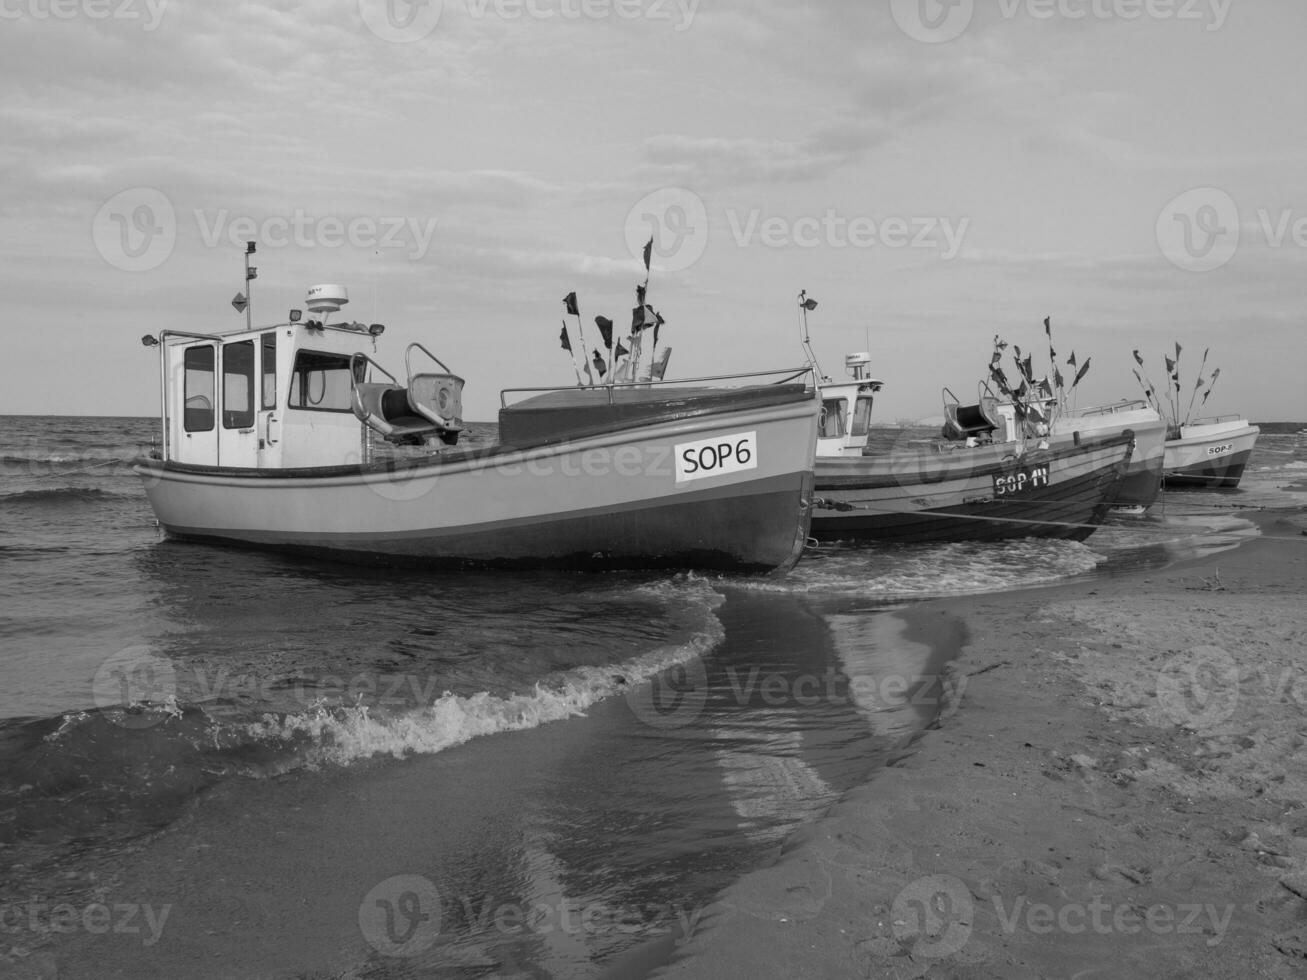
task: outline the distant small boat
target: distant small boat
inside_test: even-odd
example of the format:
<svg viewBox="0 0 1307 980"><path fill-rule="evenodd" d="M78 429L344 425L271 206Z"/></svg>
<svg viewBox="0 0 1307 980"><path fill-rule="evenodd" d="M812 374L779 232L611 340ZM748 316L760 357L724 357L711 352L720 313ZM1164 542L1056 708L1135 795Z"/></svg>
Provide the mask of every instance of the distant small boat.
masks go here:
<svg viewBox="0 0 1307 980"><path fill-rule="evenodd" d="M1241 417L1233 415L1172 426L1166 440L1163 478L1166 488L1198 488L1231 490L1237 488L1261 430Z"/></svg>
<svg viewBox="0 0 1307 980"><path fill-rule="evenodd" d="M491 447L460 448L463 380L417 343L406 350L407 378L402 384L359 348L374 347L383 326L327 322L349 299L343 286L310 289L307 322L294 310L286 323L211 334L169 330L142 340L159 348L162 388L161 449L135 465L160 525L169 535L369 562L411 562L436 566L691 567L763 571L788 568L799 558L808 533L818 401L806 369L684 381L507 391L501 395L500 440ZM421 446L412 457L375 451L384 442Z"/></svg>

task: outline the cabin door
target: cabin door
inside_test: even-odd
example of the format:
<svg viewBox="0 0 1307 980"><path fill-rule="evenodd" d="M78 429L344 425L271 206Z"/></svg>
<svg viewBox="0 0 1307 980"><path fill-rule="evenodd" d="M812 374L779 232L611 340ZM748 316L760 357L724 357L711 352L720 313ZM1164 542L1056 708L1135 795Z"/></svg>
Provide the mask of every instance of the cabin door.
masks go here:
<svg viewBox="0 0 1307 980"><path fill-rule="evenodd" d="M216 408L216 381L217 345L213 343L198 343L182 348L179 359L170 354L169 405L170 446L169 457L177 462L198 465L216 465L218 452L218 426Z"/></svg>
<svg viewBox="0 0 1307 980"><path fill-rule="evenodd" d="M256 419L257 453L257 465L261 468L278 468L282 459L281 440L281 421L283 413L278 407L278 374L277 335L274 330L260 335L258 343L258 390L259 404Z"/></svg>
<svg viewBox="0 0 1307 980"><path fill-rule="evenodd" d="M223 343L220 353L219 395L220 396L218 466L257 468L259 447L257 434L256 345L254 338Z"/></svg>

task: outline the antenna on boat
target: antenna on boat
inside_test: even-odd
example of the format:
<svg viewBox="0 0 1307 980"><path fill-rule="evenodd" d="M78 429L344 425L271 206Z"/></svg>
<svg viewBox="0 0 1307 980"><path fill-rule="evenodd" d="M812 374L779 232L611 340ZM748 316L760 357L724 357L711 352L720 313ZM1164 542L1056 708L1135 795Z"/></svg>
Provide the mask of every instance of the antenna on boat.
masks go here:
<svg viewBox="0 0 1307 980"><path fill-rule="evenodd" d="M809 332L807 314L818 307L817 300L807 297L806 290L801 290L799 297L800 321L803 349L817 376L818 381L831 382L830 378L824 375L811 346Z"/></svg>
<svg viewBox="0 0 1307 980"><path fill-rule="evenodd" d="M246 292L245 310L247 323L247 330L252 329L252 288L250 284L257 276L257 267L250 266L250 256L256 253L256 241L247 241L245 256L245 270Z"/></svg>

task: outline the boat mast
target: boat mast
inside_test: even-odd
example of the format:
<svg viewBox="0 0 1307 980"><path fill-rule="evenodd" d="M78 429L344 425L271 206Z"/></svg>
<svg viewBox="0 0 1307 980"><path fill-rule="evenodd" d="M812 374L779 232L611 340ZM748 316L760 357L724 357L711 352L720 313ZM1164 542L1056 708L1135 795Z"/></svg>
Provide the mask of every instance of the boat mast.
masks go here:
<svg viewBox="0 0 1307 980"><path fill-rule="evenodd" d="M817 300L806 297L806 290L801 290L799 297L801 339L802 347L810 363L816 374L818 383L823 382L830 383L831 379L823 374L811 345L810 340L807 315L808 312L817 308Z"/></svg>
<svg viewBox="0 0 1307 980"><path fill-rule="evenodd" d="M245 256L246 303L245 310L248 330L252 329L252 288L251 283L253 279L257 278L257 267L250 266L250 256L256 253L256 241L247 241Z"/></svg>

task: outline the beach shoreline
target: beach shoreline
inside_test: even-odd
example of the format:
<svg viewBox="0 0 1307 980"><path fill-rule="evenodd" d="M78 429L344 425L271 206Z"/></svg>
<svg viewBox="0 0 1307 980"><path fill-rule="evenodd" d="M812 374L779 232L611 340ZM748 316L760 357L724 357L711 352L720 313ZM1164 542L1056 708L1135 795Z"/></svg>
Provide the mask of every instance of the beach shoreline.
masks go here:
<svg viewBox="0 0 1307 980"><path fill-rule="evenodd" d="M1022 592L938 599L898 612L916 635L949 635L931 621L962 620L967 637L945 680L955 698L900 759L791 836L776 864L746 876L719 896L693 936L651 977L752 977L1301 976L1307 965L1307 764L1297 757L1307 731L1307 518L1301 508L1248 512L1262 536L1237 548L1167 566Z"/></svg>

